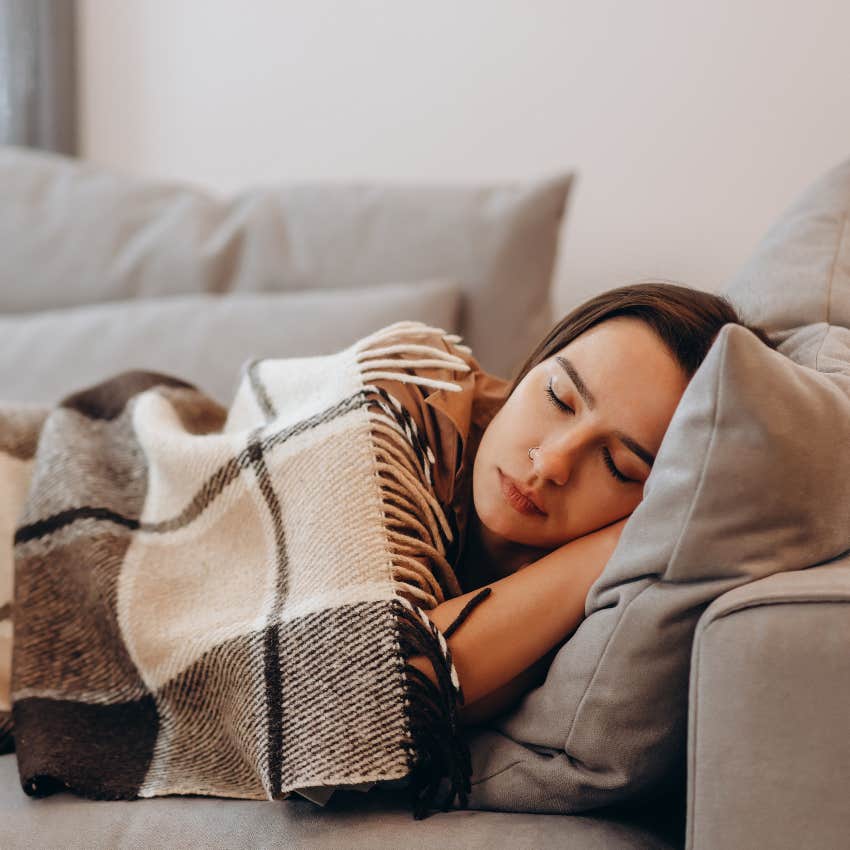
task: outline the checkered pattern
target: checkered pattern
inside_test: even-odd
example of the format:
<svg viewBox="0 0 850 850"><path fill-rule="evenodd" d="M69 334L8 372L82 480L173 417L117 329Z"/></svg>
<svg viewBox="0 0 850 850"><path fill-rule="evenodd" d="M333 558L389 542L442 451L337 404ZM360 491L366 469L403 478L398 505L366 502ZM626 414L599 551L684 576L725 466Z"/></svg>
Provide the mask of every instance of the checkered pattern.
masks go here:
<svg viewBox="0 0 850 850"><path fill-rule="evenodd" d="M12 681L0 689L0 733L14 738L23 788L35 797L66 788L89 797L111 799L193 794L280 800L300 788L410 778L416 817L425 815L441 779L451 784L449 802L469 789L469 758L456 721L456 701L462 697L446 642L421 611L461 591L445 556L453 531L433 490L433 453L392 391L393 381L457 390L452 374L469 369L457 337L415 322L392 324L335 355L247 363L233 405L227 410L189 384L152 372L128 372L68 397L53 409L0 407L0 531L14 535L14 600L11 591L12 546L1 557L9 638L0 644L6 671L12 653ZM413 654L426 654L439 667L439 689L405 663Z"/></svg>

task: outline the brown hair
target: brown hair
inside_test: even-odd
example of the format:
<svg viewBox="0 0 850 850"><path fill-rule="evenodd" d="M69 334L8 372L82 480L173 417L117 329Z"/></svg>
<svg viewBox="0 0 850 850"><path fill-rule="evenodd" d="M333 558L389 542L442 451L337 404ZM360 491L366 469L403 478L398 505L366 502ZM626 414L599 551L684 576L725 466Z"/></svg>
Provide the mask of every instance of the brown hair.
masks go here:
<svg viewBox="0 0 850 850"><path fill-rule="evenodd" d="M723 325L733 323L746 327L770 348L775 349L777 344L772 341L764 329L744 323L726 297L672 283L648 282L619 287L599 294L578 306L557 323L532 351L511 384L510 394L531 369L592 327L616 316L633 316L643 321L652 328L675 357L689 380L702 362Z"/></svg>

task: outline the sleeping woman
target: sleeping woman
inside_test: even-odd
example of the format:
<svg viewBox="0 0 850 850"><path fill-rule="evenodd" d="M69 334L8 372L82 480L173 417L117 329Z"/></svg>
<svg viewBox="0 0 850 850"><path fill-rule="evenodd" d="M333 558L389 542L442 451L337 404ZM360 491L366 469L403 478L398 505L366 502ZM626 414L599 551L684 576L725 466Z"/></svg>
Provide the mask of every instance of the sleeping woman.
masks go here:
<svg viewBox="0 0 850 850"><path fill-rule="evenodd" d="M457 471L451 502L464 541L454 566L464 593L444 601L426 612L443 634L484 587L491 590L449 634L448 643L465 698L459 714L464 725L480 724L510 709L525 692L540 684L555 653L583 619L587 594L613 553L625 523L640 501L667 428L685 389L724 323L743 324L771 348L775 347L763 329L744 324L725 298L674 284L646 283L606 291L574 309L537 345L510 385L474 367L468 434ZM434 669L424 656L415 656L411 663L434 682ZM455 405L453 420L464 400L440 392L435 402Z"/></svg>
<svg viewBox="0 0 850 850"><path fill-rule="evenodd" d="M0 655L0 683L16 700L0 708L0 742L14 734L23 788L36 796L62 789L115 800L186 792L273 800L294 791L320 803L358 778L389 777L388 787L408 784L416 818L427 814L443 779L464 807L472 767L461 727L483 724L506 712L541 681L554 656L584 618L588 592L612 556L628 518L638 505L681 397L723 325L742 322L725 298L672 284L646 283L605 292L575 309L553 328L510 382L485 373L459 337L417 322L398 322L328 358L257 361L245 371L229 412L178 377L133 370L67 396L59 406L33 415L12 406L0 419L12 457L34 458L31 465L6 465L22 504L0 518L14 522L14 639ZM135 753L79 773L92 745L97 752ZM105 689L104 706L126 700L131 709L88 711L91 695ZM256 576L269 590L258 597L248 576ZM11 586L11 549L5 559L7 588ZM763 329L748 328L772 348ZM351 638L338 656L340 634Z"/></svg>

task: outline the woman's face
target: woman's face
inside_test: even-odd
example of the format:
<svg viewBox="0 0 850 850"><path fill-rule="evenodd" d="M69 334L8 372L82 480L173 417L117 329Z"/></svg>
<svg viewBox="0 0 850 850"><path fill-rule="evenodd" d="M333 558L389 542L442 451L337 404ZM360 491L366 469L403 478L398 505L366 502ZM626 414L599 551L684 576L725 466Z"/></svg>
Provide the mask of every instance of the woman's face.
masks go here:
<svg viewBox="0 0 850 850"><path fill-rule="evenodd" d="M632 317L614 317L588 330L528 372L484 431L473 465L473 501L479 520L492 539L549 550L629 515L641 500L651 464L687 384L686 374L650 326ZM511 495L510 479L543 509L529 509L529 502ZM530 460L528 450L539 446Z"/></svg>

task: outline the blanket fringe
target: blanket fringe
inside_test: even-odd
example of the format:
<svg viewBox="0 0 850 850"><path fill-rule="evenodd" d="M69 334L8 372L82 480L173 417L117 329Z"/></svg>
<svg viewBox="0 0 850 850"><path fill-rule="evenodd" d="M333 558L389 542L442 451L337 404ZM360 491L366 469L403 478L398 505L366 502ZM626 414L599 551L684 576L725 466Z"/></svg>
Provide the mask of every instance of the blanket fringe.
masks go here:
<svg viewBox="0 0 850 850"><path fill-rule="evenodd" d="M462 389L458 383L409 372L426 368L467 373L472 367L461 357L434 344L435 335L458 351L470 353L469 347L459 345L461 337L417 322L398 322L354 344L364 388L370 395L371 432L375 454L375 466L382 491L385 529L392 563L392 575L398 595L392 602L404 664L405 710L409 726L408 756L411 803L415 819L424 819L435 804L443 779L449 780L448 796L438 806L445 812L456 798L464 809L470 789L471 759L458 719L457 704L463 705L463 695L447 639L475 606L492 591L486 587L468 603L443 636L423 610L463 593L446 552L454 538L452 526L434 492L434 453L407 410L390 393L370 382L381 379L456 392ZM437 684L409 662L414 655L426 657L435 671Z"/></svg>
<svg viewBox="0 0 850 850"><path fill-rule="evenodd" d="M371 335L360 340L354 345L363 381L387 379L458 393L462 388L453 382L417 375L406 374L403 369L428 368L452 369L467 372L471 370L471 366L462 358L434 346L407 342L376 348L377 343L390 340L402 333L406 340L417 336L427 338L437 334L457 346L460 336L446 333L443 329L431 327L419 322L401 321L390 325ZM396 355L405 354L428 355L414 359L403 359L396 357L388 357L389 354Z"/></svg>
<svg viewBox="0 0 850 850"><path fill-rule="evenodd" d="M408 374L411 370L440 369L452 372L468 372L472 367L461 357L434 344L435 336L461 351L468 348L459 344L460 336L418 322L402 321L388 326L354 344L354 348L365 391L371 394L370 414L376 467L384 500L384 519L392 562L392 575L398 591L431 608L463 592L454 571L446 556L447 548L454 538L451 525L433 491L435 458L431 448L419 432L415 422L400 402L386 391L369 382L383 378L433 389L462 390L459 384L421 374Z"/></svg>
<svg viewBox="0 0 850 850"><path fill-rule="evenodd" d="M14 724L11 711L0 711L0 755L14 752L15 748L14 733Z"/></svg>
<svg viewBox="0 0 850 850"><path fill-rule="evenodd" d="M471 786L471 757L459 723L457 705L464 705L464 697L446 638L450 636L478 604L490 595L491 587L485 587L470 600L443 635L422 610L403 599L398 599L395 609L399 630L400 647L407 662L415 655L424 656L432 665L437 678L437 684L410 663L405 664L405 686L406 712L410 726L409 773L410 802L416 821L425 818L435 806L442 811L447 811L457 797L460 809L466 807ZM450 786L442 802L437 802L440 785L445 777Z"/></svg>

